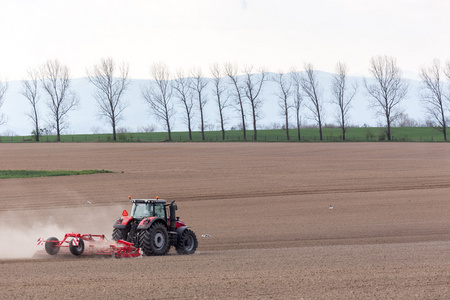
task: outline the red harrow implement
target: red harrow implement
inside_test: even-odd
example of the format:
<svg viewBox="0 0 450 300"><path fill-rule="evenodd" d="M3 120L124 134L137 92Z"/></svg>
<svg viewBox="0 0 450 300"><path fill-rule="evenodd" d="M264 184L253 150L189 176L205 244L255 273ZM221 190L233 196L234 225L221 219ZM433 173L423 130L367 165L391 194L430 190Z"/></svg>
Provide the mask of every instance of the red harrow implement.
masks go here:
<svg viewBox="0 0 450 300"><path fill-rule="evenodd" d="M38 245L42 245L45 244L45 250L50 255L55 255L59 252L61 248L69 248L70 252L75 256L86 255L106 255L118 258L125 257L137 257L141 255L138 248L134 247L134 244L123 240L111 241L107 241L104 235L83 234L75 233L67 233L60 242L56 237L51 237L46 240L42 238L38 238Z"/></svg>

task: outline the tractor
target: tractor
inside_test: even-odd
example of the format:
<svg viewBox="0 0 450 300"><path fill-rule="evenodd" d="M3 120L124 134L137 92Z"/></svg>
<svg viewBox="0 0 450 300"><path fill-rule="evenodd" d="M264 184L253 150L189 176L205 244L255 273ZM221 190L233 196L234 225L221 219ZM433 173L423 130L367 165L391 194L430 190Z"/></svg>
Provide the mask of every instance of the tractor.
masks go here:
<svg viewBox="0 0 450 300"><path fill-rule="evenodd" d="M131 195L129 198L132 202L131 215L124 209L122 216L113 225L113 230L112 239L117 241L122 240L133 243L136 248L140 248L145 256L151 256L164 255L169 252L170 247L174 246L178 254L194 254L198 245L198 241L194 232L181 220L176 216L175 211L178 209L174 199L168 205L166 200L159 199L159 196L154 199L131 199Z"/></svg>

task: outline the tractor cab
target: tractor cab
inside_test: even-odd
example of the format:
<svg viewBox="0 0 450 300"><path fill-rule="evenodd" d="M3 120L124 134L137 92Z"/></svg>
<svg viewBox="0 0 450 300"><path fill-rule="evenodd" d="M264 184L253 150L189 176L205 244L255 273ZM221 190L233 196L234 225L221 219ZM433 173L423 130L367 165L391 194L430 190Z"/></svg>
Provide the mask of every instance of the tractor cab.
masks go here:
<svg viewBox="0 0 450 300"><path fill-rule="evenodd" d="M165 210L166 201L157 199L134 199L130 201L133 203L131 211L131 216L135 219L143 219L149 217L156 217L167 218L166 209Z"/></svg>

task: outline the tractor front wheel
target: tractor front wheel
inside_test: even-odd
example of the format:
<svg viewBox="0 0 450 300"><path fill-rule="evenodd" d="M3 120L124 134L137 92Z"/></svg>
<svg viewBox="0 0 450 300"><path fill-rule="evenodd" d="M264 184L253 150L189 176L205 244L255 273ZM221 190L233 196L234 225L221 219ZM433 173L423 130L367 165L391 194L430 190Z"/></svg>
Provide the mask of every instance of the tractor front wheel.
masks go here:
<svg viewBox="0 0 450 300"><path fill-rule="evenodd" d="M112 240L118 241L119 240L126 240L127 236L126 231L124 229L114 228L113 231L112 236Z"/></svg>
<svg viewBox="0 0 450 300"><path fill-rule="evenodd" d="M184 255L188 254L192 254L195 252L198 245L198 241L194 232L188 229L185 229L181 236L178 239L178 241L176 245L176 250L178 254L184 254Z"/></svg>
<svg viewBox="0 0 450 300"><path fill-rule="evenodd" d="M60 248L59 245L59 240L55 237L52 237L48 238L45 244L45 248L46 252L50 255L55 255L59 252Z"/></svg>
<svg viewBox="0 0 450 300"><path fill-rule="evenodd" d="M164 224L158 223L154 223L149 229L144 231L142 242L142 250L146 256L151 256L164 255L168 253L169 249L168 235L167 230Z"/></svg>
<svg viewBox="0 0 450 300"><path fill-rule="evenodd" d="M136 237L134 243L136 248L143 248L143 246L144 236L146 231L144 230L140 231L139 230L136 234Z"/></svg>

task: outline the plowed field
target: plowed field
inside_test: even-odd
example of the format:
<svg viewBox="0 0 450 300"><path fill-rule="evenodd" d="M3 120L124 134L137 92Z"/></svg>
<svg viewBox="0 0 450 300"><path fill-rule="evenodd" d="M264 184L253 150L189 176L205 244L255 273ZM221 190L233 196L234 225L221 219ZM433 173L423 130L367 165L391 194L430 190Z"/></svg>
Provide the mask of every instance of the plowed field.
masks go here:
<svg viewBox="0 0 450 300"><path fill-rule="evenodd" d="M450 299L450 145L442 143L344 143L304 144L264 143L126 144L95 143L87 144L0 144L0 169L56 170L106 169L117 173L74 176L0 180L0 299L67 299L71 298L100 299ZM172 249L168 256L121 259L64 255L34 255L43 248L36 246L37 237L61 237L67 232L112 234L112 225L124 209L130 209L129 195L136 198L176 199L179 209L177 213L197 234L199 246L194 256L180 256Z"/></svg>

